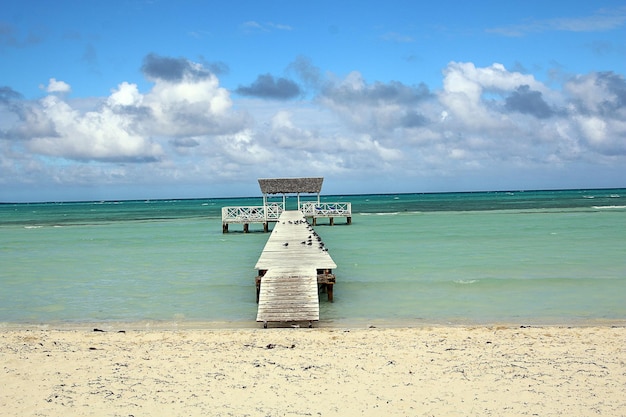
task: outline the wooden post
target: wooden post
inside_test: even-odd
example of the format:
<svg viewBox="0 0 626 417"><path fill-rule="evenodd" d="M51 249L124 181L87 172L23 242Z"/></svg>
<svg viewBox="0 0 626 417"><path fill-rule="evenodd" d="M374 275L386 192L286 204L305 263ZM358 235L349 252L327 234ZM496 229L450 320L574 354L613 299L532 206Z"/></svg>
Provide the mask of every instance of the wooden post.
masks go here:
<svg viewBox="0 0 626 417"><path fill-rule="evenodd" d="M334 285L332 284L327 284L326 286L327 290L328 300L329 302L333 302L333 289Z"/></svg>
<svg viewBox="0 0 626 417"><path fill-rule="evenodd" d="M228 233L228 223L223 223L223 233Z"/></svg>
<svg viewBox="0 0 626 417"><path fill-rule="evenodd" d="M347 224L350 225L351 225L352 221L352 217L347 217Z"/></svg>
<svg viewBox="0 0 626 417"><path fill-rule="evenodd" d="M255 278L256 288L256 302L258 305L259 301L260 293L260 288L261 284L262 276L264 276L267 271L268 270L259 270L258 273L257 277Z"/></svg>
<svg viewBox="0 0 626 417"><path fill-rule="evenodd" d="M266 222L268 221L264 222L264 231L266 234L269 230L268 222Z"/></svg>
<svg viewBox="0 0 626 417"><path fill-rule="evenodd" d="M330 226L333 226L334 224L334 217L330 217Z"/></svg>
<svg viewBox="0 0 626 417"><path fill-rule="evenodd" d="M249 231L249 225L248 223L244 223L243 230L244 233L248 233Z"/></svg>

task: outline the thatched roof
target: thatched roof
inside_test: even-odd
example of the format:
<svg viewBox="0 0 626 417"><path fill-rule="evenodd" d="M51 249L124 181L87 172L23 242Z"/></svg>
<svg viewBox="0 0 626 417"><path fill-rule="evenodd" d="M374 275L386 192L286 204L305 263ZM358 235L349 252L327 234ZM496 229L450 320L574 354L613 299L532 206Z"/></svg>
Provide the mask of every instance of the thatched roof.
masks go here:
<svg viewBox="0 0 626 417"><path fill-rule="evenodd" d="M258 179L261 190L263 194L281 194L304 193L314 193L319 194L322 186L323 178L282 178L262 179Z"/></svg>

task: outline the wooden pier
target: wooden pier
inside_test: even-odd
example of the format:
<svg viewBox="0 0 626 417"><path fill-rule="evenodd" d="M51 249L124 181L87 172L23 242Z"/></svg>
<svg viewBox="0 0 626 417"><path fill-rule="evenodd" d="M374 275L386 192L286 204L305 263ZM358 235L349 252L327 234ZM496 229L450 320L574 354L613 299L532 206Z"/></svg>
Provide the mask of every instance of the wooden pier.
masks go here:
<svg viewBox="0 0 626 417"><path fill-rule="evenodd" d="M256 282L258 308L257 321L262 322L266 328L268 322L308 322L311 327L313 322L319 320L319 289L327 292L329 301L333 302L333 287L336 279L332 272L337 267L320 237L314 230L301 210L282 212L265 246L255 267L258 271Z"/></svg>

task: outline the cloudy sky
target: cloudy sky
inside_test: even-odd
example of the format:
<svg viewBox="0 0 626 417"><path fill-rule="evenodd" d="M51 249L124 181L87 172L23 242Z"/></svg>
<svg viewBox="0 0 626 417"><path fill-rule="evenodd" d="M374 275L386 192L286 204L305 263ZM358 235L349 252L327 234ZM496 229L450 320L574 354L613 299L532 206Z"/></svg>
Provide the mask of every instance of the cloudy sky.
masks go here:
<svg viewBox="0 0 626 417"><path fill-rule="evenodd" d="M323 194L626 187L626 5L623 0L429 1L330 1L60 0L55 2L24 0L5 2L0 11L0 202L248 196L260 195L256 178L324 176Z"/></svg>

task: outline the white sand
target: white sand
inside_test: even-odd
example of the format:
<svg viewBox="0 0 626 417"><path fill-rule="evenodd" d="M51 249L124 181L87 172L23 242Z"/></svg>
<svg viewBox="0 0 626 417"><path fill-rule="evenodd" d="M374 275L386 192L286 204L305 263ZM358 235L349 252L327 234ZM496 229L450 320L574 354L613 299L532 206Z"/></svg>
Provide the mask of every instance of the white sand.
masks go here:
<svg viewBox="0 0 626 417"><path fill-rule="evenodd" d="M605 326L568 328L464 327L373 329L263 329L99 332L80 330L0 329L0 361L2 368L0 391L0 416L437 416L626 416L626 328Z"/></svg>

